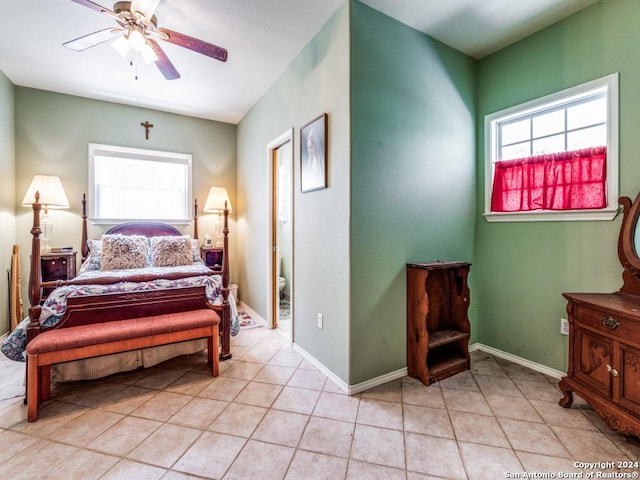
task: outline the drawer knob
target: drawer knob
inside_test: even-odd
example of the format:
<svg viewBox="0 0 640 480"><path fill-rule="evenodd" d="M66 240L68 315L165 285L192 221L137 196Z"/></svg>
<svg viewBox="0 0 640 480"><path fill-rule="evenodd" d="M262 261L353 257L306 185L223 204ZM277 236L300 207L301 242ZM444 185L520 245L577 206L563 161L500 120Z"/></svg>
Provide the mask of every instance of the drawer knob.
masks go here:
<svg viewBox="0 0 640 480"><path fill-rule="evenodd" d="M615 369L610 366L611 365L606 365L607 371L611 373L611 375L615 377L619 376L619 372Z"/></svg>
<svg viewBox="0 0 640 480"><path fill-rule="evenodd" d="M616 329L620 324L620 322L609 316L603 318L603 325L608 328L612 330Z"/></svg>

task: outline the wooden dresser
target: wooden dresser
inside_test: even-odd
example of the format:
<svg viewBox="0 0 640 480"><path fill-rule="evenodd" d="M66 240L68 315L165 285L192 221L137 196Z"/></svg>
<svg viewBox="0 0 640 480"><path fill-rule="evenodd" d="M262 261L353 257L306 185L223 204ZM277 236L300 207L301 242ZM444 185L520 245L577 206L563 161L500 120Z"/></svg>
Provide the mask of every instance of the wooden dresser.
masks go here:
<svg viewBox="0 0 640 480"><path fill-rule="evenodd" d="M569 302L567 307L570 325L570 353L568 374L560 382L559 386L565 395L559 404L568 408L572 402L572 390L584 398L611 427L624 433L640 436L640 298L632 295L618 294L574 294L564 293Z"/></svg>
<svg viewBox="0 0 640 480"><path fill-rule="evenodd" d="M407 363L409 376L418 378L427 385L468 369L470 365L468 346L470 327L468 316L470 294L467 282L470 264L462 262L433 262L429 263L407 263Z"/></svg>
<svg viewBox="0 0 640 480"><path fill-rule="evenodd" d="M559 386L564 395L559 404L566 408L572 406L574 392L588 402L594 410L610 427L623 433L640 436L640 258L636 253L640 248L636 248L635 228L640 210L640 193L633 202L627 197L621 197L620 202L624 208L624 215L618 243L618 255L623 268L623 285L618 293L563 293L568 302L567 309L569 319L569 354L567 375L561 379Z"/></svg>

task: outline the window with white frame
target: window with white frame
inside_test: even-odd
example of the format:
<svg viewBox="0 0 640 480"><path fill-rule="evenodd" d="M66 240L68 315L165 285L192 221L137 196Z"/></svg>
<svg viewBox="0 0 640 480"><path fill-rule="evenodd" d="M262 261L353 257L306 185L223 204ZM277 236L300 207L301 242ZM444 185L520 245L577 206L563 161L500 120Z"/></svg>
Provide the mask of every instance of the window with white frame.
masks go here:
<svg viewBox="0 0 640 480"><path fill-rule="evenodd" d="M191 167L192 159L190 154L166 152L96 144L89 144L89 217L96 223L113 223L136 220L153 220L176 224L189 223L191 216Z"/></svg>
<svg viewBox="0 0 640 480"><path fill-rule="evenodd" d="M485 116L485 217L489 221L582 220L610 220L616 216L618 195L618 74L614 74Z"/></svg>

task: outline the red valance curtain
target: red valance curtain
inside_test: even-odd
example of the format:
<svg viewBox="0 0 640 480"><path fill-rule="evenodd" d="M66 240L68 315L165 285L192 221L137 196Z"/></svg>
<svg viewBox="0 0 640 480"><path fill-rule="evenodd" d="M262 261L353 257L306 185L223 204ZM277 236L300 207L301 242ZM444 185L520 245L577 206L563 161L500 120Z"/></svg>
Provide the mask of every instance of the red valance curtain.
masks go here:
<svg viewBox="0 0 640 480"><path fill-rule="evenodd" d="M597 209L606 207L606 147L600 146L578 150L535 156L513 160L496 162L495 167L491 205L491 212L512 212L544 209L551 210Z"/></svg>

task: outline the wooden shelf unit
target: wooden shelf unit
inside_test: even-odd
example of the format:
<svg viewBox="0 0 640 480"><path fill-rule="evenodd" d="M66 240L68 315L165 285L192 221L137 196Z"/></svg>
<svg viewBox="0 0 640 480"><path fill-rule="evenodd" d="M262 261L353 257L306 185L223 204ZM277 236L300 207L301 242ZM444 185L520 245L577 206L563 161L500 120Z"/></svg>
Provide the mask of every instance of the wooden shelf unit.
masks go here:
<svg viewBox="0 0 640 480"><path fill-rule="evenodd" d="M467 279L471 264L464 262L432 262L428 263L407 263L407 360L409 376L418 378L427 385L470 368L470 360L468 345L470 330L468 311L470 296Z"/></svg>

